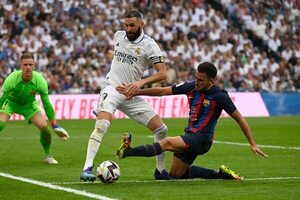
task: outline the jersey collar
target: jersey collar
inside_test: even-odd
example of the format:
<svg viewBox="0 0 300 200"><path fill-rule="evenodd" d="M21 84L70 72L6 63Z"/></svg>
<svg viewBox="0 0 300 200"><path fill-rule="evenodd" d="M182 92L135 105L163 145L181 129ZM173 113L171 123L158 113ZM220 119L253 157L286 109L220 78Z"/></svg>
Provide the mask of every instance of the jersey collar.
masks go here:
<svg viewBox="0 0 300 200"><path fill-rule="evenodd" d="M142 29L140 36L136 39L137 40L131 41L127 38L126 33L124 37L124 38L129 41L135 44L138 44L139 43L144 39L145 35Z"/></svg>
<svg viewBox="0 0 300 200"><path fill-rule="evenodd" d="M20 75L18 76L17 83L23 82L22 83L28 84L32 82L33 82L33 76L35 75L33 75L31 80L27 82L23 81L22 74L23 76L22 71L23 70L17 70L20 71ZM33 73L34 73L34 72L33 71Z"/></svg>
<svg viewBox="0 0 300 200"><path fill-rule="evenodd" d="M211 87L211 88L205 91L206 94L211 94L218 90L218 87L214 85Z"/></svg>

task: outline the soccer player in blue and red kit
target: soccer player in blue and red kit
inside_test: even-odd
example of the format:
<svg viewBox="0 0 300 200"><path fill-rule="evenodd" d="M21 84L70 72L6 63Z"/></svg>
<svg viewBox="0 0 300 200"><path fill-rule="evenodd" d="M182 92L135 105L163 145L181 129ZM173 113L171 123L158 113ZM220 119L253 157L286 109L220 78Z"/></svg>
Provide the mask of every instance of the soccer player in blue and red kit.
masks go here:
<svg viewBox="0 0 300 200"><path fill-rule="evenodd" d="M220 179L233 179L240 180L242 177L224 165L221 166L218 171L193 165L192 164L198 155L202 155L208 152L213 142L214 132L217 122L223 109L237 122L248 141L254 154L259 154L264 157L268 157L268 155L261 151L257 145L256 145L247 122L234 105L227 92L214 85L214 81L217 75L217 70L213 63L205 62L198 66L195 76L195 81L185 83L173 86L144 89L140 89L133 95L129 95L126 85L120 86L116 90L130 98L137 95L159 96L168 95L176 95L183 94L187 95L190 110L189 115L188 125L185 129L185 134L181 136L168 137L158 142L151 144L139 146L134 148L130 147L131 137L131 133L125 133L122 140L122 144L116 154L117 158L123 158L131 156L151 156L158 155L165 151L170 151L174 152L170 172L170 178L184 179L191 178Z"/></svg>

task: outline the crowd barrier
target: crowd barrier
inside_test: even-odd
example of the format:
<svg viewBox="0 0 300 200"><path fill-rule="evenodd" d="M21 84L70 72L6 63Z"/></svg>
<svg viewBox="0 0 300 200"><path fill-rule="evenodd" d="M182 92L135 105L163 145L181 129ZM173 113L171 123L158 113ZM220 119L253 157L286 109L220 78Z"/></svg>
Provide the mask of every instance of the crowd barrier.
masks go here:
<svg viewBox="0 0 300 200"><path fill-rule="evenodd" d="M231 98L244 117L266 117L272 115L300 115L300 93L229 93ZM98 94L82 95L50 95L50 99L55 111L57 119L91 119L96 118L91 111L96 108L99 96ZM143 97L154 109L156 113L163 118L184 118L188 117L189 109L186 95L177 95L175 96L152 97L144 96ZM116 118L126 118L125 114L117 110L114 116ZM24 118L19 115L14 115L10 118L13 120L21 120ZM220 117L228 117L228 114L223 111ZM42 105L40 100L38 97L38 101L41 107Z"/></svg>

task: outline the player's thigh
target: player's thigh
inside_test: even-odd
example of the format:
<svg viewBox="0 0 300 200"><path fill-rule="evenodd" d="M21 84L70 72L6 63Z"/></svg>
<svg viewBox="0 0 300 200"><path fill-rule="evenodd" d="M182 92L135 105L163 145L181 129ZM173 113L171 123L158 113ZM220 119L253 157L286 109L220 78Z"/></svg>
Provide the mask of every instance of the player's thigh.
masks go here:
<svg viewBox="0 0 300 200"><path fill-rule="evenodd" d="M193 152L194 152L200 155L204 154L208 152L212 144L211 136L199 133L186 133L186 134L182 136L182 138L188 147L187 150Z"/></svg>
<svg viewBox="0 0 300 200"><path fill-rule="evenodd" d="M156 116L156 114L151 106L144 100L140 97L135 97L131 99L126 101L120 106L117 108L124 113L129 117L133 119L143 125L146 126L148 125L152 118ZM160 126L155 127L151 129L152 131L158 128L163 124L161 122Z"/></svg>
<svg viewBox="0 0 300 200"><path fill-rule="evenodd" d="M189 164L184 163L183 161L178 158L174 156L173 156L170 169L170 174L172 177L179 178L184 175L185 171L188 169L189 165Z"/></svg>
<svg viewBox="0 0 300 200"><path fill-rule="evenodd" d="M205 154L210 148L212 144L212 141L210 140L210 136L205 135L197 133L186 133L185 135L181 136L186 146L185 150L182 152L175 152L174 155L176 157L184 163L191 165L197 157L199 155Z"/></svg>
<svg viewBox="0 0 300 200"><path fill-rule="evenodd" d="M30 120L35 126L41 130L43 129L47 129L48 125L46 119L42 116L41 112L38 112L34 113L30 119Z"/></svg>
<svg viewBox="0 0 300 200"><path fill-rule="evenodd" d="M173 155L182 162L188 165L191 165L194 161L197 158L198 154L197 152L193 151L193 149L192 149L187 146L187 148L183 150L185 151L179 152L174 152L174 154Z"/></svg>
<svg viewBox="0 0 300 200"><path fill-rule="evenodd" d="M97 105L96 109L95 110L98 115L101 112L106 112L111 114L112 115L114 114L119 105L120 105L125 101L126 97L118 92L117 92L115 88L109 85L108 85L101 90Z"/></svg>

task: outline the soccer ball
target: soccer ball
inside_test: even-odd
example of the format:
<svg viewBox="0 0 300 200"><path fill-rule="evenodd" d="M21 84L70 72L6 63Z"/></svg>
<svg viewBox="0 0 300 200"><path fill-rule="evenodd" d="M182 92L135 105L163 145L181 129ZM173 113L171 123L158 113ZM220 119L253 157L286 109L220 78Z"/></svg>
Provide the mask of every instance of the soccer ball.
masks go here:
<svg viewBox="0 0 300 200"><path fill-rule="evenodd" d="M120 175L120 169L118 165L114 162L110 160L109 160L102 162L97 168L97 177L104 183L111 183L115 182L119 179Z"/></svg>

